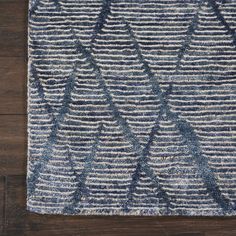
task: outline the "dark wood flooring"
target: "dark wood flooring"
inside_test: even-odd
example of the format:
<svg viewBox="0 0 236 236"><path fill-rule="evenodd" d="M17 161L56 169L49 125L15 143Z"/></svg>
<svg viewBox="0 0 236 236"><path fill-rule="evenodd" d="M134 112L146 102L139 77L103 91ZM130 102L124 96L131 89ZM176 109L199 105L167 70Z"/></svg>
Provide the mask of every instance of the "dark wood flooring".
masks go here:
<svg viewBox="0 0 236 236"><path fill-rule="evenodd" d="M27 12L28 2L25 0L0 0L0 235L7 236L99 236L211 236L236 236L236 217L221 218L213 217L195 218L189 217L139 217L97 216L77 216L73 217L65 216L59 216L41 215L30 213L25 210L26 193L25 188L27 141L26 129L27 117L26 118L27 92L26 86L27 78Z"/></svg>

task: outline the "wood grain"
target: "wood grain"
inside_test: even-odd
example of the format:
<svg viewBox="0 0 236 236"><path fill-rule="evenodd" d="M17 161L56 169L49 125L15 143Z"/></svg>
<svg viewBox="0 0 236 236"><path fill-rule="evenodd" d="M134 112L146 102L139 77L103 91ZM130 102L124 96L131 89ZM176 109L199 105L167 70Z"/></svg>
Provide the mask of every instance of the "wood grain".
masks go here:
<svg viewBox="0 0 236 236"><path fill-rule="evenodd" d="M0 96L1 100L0 107L0 114L26 114L27 87L27 63L26 59L19 57L11 57L1 58L0 56L0 73L1 77L0 84Z"/></svg>
<svg viewBox="0 0 236 236"><path fill-rule="evenodd" d="M27 9L28 1L24 0L19 1L19 0L12 1L4 0L0 0L0 36L1 34L0 41L0 57L11 57L9 56L18 57L20 56L24 58L27 54L27 39L26 41L27 35Z"/></svg>
<svg viewBox="0 0 236 236"><path fill-rule="evenodd" d="M26 155L27 146L26 123L26 116L16 115L0 115L0 175L8 175L25 174L26 170Z"/></svg>
<svg viewBox="0 0 236 236"><path fill-rule="evenodd" d="M215 230L207 232L206 232L205 236L233 236L233 235L235 236L236 234L236 230L234 229L230 230L225 229L217 231Z"/></svg>
<svg viewBox="0 0 236 236"><path fill-rule="evenodd" d="M0 235L2 235L4 231L5 213L5 177L1 176L0 177Z"/></svg>

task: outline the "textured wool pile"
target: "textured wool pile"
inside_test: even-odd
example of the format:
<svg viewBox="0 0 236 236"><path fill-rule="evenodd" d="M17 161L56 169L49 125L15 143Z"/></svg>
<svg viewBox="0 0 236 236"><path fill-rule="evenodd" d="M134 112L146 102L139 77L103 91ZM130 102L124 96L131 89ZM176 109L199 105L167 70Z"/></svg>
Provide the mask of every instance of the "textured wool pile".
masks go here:
<svg viewBox="0 0 236 236"><path fill-rule="evenodd" d="M74 215L78 214L123 215L236 215L236 37L236 0L31 0L29 7L29 42L28 123L28 147L27 208L31 211L41 213Z"/></svg>

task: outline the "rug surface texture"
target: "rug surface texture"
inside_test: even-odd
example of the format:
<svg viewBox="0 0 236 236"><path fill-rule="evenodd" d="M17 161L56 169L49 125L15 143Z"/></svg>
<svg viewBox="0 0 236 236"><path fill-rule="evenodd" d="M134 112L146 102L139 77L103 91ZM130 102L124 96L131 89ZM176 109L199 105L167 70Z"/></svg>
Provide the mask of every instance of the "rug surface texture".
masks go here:
<svg viewBox="0 0 236 236"><path fill-rule="evenodd" d="M42 214L91 215L236 215L236 27L236 0L31 0L29 6L29 15L28 114L27 209Z"/></svg>

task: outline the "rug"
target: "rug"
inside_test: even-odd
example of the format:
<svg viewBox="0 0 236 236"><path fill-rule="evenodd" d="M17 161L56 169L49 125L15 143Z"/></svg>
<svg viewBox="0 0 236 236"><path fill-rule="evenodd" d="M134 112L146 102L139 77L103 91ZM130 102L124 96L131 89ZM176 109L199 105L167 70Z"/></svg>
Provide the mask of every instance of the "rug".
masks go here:
<svg viewBox="0 0 236 236"><path fill-rule="evenodd" d="M236 215L236 73L236 1L232 0L31 0L29 7L29 31L28 44L29 48L28 81L28 154L27 177L27 207L29 211L46 214L83 215L168 215L209 216Z"/></svg>

